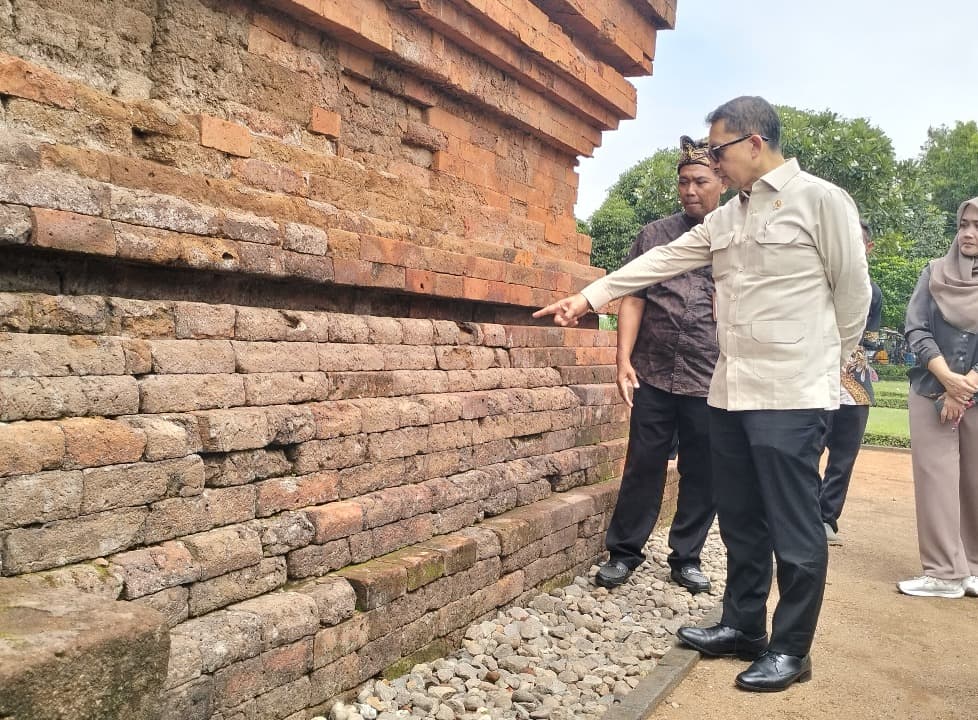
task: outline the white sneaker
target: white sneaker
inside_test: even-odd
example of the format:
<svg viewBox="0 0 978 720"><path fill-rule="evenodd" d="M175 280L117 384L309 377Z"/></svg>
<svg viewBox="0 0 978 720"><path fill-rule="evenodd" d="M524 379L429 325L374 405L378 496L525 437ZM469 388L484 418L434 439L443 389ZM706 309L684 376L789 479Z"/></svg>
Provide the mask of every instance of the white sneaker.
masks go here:
<svg viewBox="0 0 978 720"><path fill-rule="evenodd" d="M955 598L961 598L965 592L964 582L960 580L945 580L926 575L896 583L900 593L912 596Z"/></svg>
<svg viewBox="0 0 978 720"><path fill-rule="evenodd" d="M827 523L823 523L828 545L834 545L838 546L843 544L843 540L835 530L833 530L831 525Z"/></svg>
<svg viewBox="0 0 978 720"><path fill-rule="evenodd" d="M965 594L972 597L978 597L978 576L972 575L965 578L962 583Z"/></svg>

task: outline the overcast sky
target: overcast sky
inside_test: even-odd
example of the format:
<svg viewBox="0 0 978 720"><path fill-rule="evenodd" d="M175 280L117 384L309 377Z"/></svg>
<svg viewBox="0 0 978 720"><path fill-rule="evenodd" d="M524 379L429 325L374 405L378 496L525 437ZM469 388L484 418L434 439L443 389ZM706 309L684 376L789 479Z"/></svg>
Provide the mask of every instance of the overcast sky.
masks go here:
<svg viewBox="0 0 978 720"><path fill-rule="evenodd" d="M677 29L659 32L653 77L631 79L638 88L638 116L607 132L593 158L582 158L579 172L581 177L576 216L585 220L601 204L609 188L626 169L663 147L677 146L679 135L706 136L705 115L724 101L740 95L760 95L772 102L815 111L830 109L847 118L864 117L891 137L898 158L917 157L929 127L978 119L978 0L678 0Z"/></svg>

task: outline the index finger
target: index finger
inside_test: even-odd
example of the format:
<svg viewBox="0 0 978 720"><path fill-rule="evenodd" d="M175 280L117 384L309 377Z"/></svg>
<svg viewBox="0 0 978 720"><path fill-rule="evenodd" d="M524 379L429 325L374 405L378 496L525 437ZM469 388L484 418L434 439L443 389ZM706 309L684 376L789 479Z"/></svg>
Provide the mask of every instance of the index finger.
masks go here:
<svg viewBox="0 0 978 720"><path fill-rule="evenodd" d="M560 301L558 301L536 311L532 313L532 317L537 318L543 317L547 315L555 315L561 310Z"/></svg>

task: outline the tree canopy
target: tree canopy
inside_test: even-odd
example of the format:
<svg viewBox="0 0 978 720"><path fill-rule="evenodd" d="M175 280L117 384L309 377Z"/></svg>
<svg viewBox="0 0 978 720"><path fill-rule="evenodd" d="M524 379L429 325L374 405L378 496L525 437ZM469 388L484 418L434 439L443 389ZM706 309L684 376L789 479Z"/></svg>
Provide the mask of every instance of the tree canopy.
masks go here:
<svg viewBox="0 0 978 720"><path fill-rule="evenodd" d="M851 195L872 231L877 245L870 265L871 273L884 295L884 326L902 328L906 304L925 261L944 254L954 234L955 213L961 201L978 195L978 126L974 121L931 129L918 159L897 160L890 137L863 118L847 119L829 110L817 112L782 106L777 108L782 121L782 143L785 156L797 158L802 168L843 188ZM618 269L640 227L679 210L675 165L678 148L663 148L623 173L583 228L593 236L592 264L610 271Z"/></svg>

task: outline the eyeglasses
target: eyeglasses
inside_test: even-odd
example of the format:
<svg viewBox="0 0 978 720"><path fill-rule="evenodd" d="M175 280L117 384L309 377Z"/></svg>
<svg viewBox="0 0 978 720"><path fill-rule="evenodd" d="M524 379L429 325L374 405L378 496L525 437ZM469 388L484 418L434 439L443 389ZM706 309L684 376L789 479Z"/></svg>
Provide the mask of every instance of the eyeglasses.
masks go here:
<svg viewBox="0 0 978 720"><path fill-rule="evenodd" d="M716 145L709 146L707 149L707 154L711 161L717 163L721 161L723 156L723 150L730 146L741 142L755 135L757 133L749 133L730 141ZM766 136L758 135L763 141L767 141L770 139Z"/></svg>

